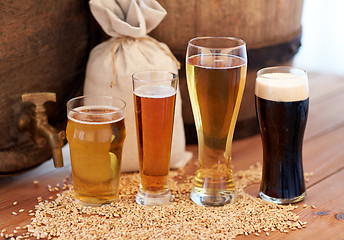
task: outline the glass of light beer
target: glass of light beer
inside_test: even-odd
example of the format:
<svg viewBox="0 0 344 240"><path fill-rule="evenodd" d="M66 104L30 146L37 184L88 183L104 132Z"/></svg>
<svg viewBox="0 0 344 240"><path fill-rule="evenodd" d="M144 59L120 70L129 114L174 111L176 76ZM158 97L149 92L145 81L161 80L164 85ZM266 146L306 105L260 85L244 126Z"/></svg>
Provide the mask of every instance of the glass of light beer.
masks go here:
<svg viewBox="0 0 344 240"><path fill-rule="evenodd" d="M132 78L133 82L133 90L135 109L137 136L140 171L140 186L136 198L136 202L142 205L161 205L170 204L172 197L168 185L168 179L170 158L176 96L177 89L178 75L176 74L164 71L147 71L133 74Z"/></svg>
<svg viewBox="0 0 344 240"><path fill-rule="evenodd" d="M186 64L187 84L197 131L198 143L198 166L191 193L191 197L192 201L199 205L212 206L219 206L233 203L236 198L236 191L232 173L231 162L231 154L233 135L242 98L246 79L247 63L246 45L244 41L240 39L229 37L198 37L189 41L187 49L186 60Z"/></svg>
<svg viewBox="0 0 344 240"><path fill-rule="evenodd" d="M70 149L73 184L74 191L77 202L86 205L98 205L113 202L118 198L122 152L122 148L126 135L126 131L124 122L125 114L125 102L117 98L102 96L81 96L69 100L67 104L67 113L68 119L66 133Z"/></svg>
<svg viewBox="0 0 344 240"><path fill-rule="evenodd" d="M302 153L303 139L307 120L309 104L309 90L307 74L305 70L289 67L268 67L259 71L258 70L255 88L255 100L257 117L261 134L263 149L263 165L261 186L259 195L262 199L280 204L288 204L298 202L303 200L306 194L306 190L303 172Z"/></svg>

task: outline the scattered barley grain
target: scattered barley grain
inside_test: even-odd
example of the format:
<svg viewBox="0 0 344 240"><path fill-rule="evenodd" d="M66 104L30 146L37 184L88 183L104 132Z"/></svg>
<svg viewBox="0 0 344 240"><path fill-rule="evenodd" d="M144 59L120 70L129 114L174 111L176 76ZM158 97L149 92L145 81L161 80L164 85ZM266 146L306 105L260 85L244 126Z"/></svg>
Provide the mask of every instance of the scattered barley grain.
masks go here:
<svg viewBox="0 0 344 240"><path fill-rule="evenodd" d="M205 236L210 239L233 239L239 235L248 235L253 234L259 236L262 231L269 237L269 232L278 231L285 233L289 230L301 229L306 226L293 211L296 207L295 205L277 205L252 196L244 192L244 188L250 184L259 183L261 178L261 165L257 164L244 171L239 171L234 175L238 192L238 199L234 204L215 208L205 208L194 204L190 199L190 191L192 184L193 176L182 177L185 173L181 170L170 172L170 188L174 198L173 202L167 206L142 207L135 202L135 198L140 180L139 174L122 174L120 184L120 196L117 202L99 207L89 207L77 205L74 200L73 189L71 185L64 191L57 195L55 200L40 201L35 207L35 212L28 212L34 216L27 228L28 236L36 238L59 239L153 239L197 239L201 236Z"/></svg>

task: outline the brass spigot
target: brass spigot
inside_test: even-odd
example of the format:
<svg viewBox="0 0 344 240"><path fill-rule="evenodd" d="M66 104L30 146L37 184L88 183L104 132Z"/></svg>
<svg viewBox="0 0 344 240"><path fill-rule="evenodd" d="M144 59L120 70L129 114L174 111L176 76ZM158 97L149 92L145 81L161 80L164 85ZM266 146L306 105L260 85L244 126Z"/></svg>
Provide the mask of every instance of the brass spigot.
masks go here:
<svg viewBox="0 0 344 240"><path fill-rule="evenodd" d="M45 144L45 139L47 140L52 150L52 156L55 168L63 167L63 163L62 148L66 137L64 131L58 132L55 128L51 126L48 122L46 111L44 104L45 102L50 101L56 102L56 94L48 92L38 92L36 93L27 93L22 95L22 102L30 102L34 104L32 108L30 113L25 113L20 116L18 123L18 129L22 131L29 131L35 143L39 147L43 147Z"/></svg>

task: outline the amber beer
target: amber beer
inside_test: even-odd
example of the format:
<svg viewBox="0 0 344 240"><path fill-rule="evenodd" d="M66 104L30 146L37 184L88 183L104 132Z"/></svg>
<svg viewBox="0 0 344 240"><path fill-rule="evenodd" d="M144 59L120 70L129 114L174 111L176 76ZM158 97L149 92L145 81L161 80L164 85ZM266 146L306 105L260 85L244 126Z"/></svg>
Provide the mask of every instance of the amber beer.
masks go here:
<svg viewBox="0 0 344 240"><path fill-rule="evenodd" d="M110 97L81 97L71 100L67 103L68 111L68 121L66 131L70 149L73 181L73 185L75 196L79 202L89 204L100 204L109 203L117 199L122 155L122 148L126 133L124 122L124 109L125 103L118 99L113 99ZM105 98L106 102L101 99Z"/></svg>
<svg viewBox="0 0 344 240"><path fill-rule="evenodd" d="M262 69L258 74L256 82L256 108L263 146L263 171L260 191L259 195L263 199L277 203L286 204L297 202L304 199L306 192L304 177L303 173L302 154L303 139L307 120L309 101L309 93L307 75L303 70L284 67Z"/></svg>
<svg viewBox="0 0 344 240"><path fill-rule="evenodd" d="M171 150L172 135L174 118L174 113L176 97L176 84L177 78L175 74L164 73L168 75L159 76L165 72L150 72L146 75L139 73L133 76L134 86L134 98L136 119L138 150L141 180L138 194L136 200L140 205L153 205L168 204L171 197L168 185L168 178ZM163 82L164 77L170 76L173 82L168 81ZM158 74L154 78L154 73Z"/></svg>
<svg viewBox="0 0 344 240"><path fill-rule="evenodd" d="M222 205L234 202L236 193L232 172L231 163L231 155L232 139L242 97L246 78L246 61L245 57L224 53L215 54L207 52L208 53L191 55L187 59L186 63L187 81L190 98L197 131L198 139L199 164L196 174L191 193L191 199L196 203L200 205Z"/></svg>

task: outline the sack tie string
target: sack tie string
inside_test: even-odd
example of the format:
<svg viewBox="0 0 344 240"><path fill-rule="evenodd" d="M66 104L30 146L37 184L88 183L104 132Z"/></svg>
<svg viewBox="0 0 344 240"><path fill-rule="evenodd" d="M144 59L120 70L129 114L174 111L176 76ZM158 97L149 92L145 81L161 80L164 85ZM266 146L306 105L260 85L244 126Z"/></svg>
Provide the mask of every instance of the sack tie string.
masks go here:
<svg viewBox="0 0 344 240"><path fill-rule="evenodd" d="M116 83L117 76L116 57L116 53L120 44L124 41L127 40L131 40L135 41L140 40L146 40L151 42L166 54L176 63L178 70L181 68L180 63L172 53L165 48L161 46L159 42L155 39L149 36L147 36L139 38L135 38L128 36L121 36L115 40L112 46L111 51L113 63L113 70L114 74L113 75L113 79L111 82L110 87L112 88Z"/></svg>

